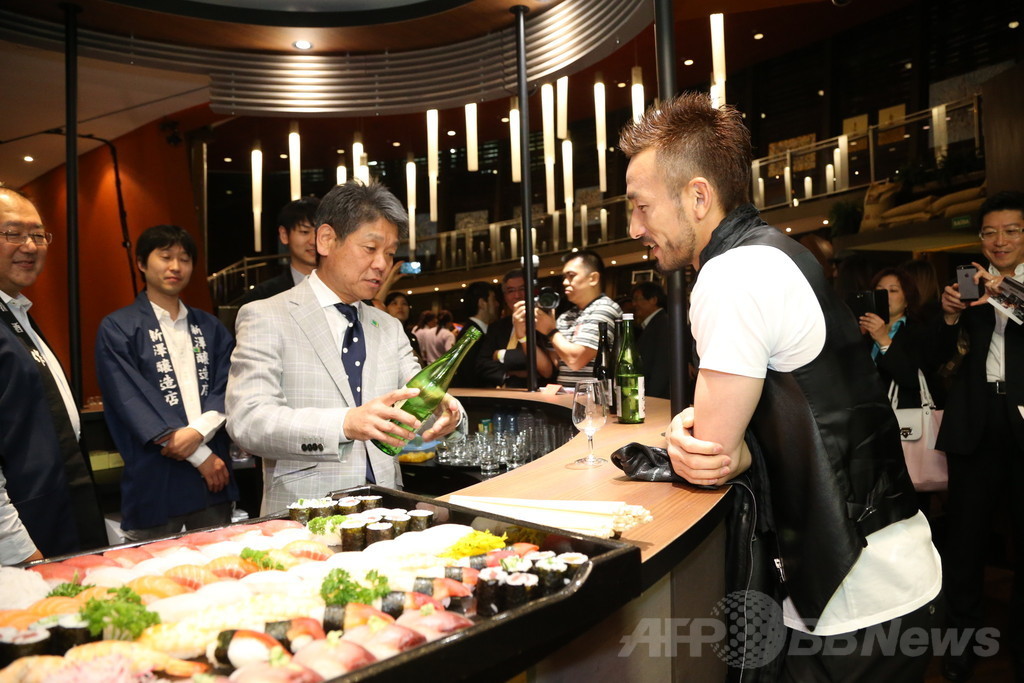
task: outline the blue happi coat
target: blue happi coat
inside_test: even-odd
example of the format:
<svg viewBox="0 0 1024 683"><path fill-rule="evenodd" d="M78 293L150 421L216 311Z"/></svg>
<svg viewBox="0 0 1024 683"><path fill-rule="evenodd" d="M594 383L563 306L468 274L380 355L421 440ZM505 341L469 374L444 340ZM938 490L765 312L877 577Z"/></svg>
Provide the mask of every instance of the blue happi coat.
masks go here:
<svg viewBox="0 0 1024 683"><path fill-rule="evenodd" d="M188 424L177 381L152 304L143 290L133 304L108 315L100 324L95 353L97 374L104 401L104 412L107 425L124 461L122 481L122 529L141 529L163 524L171 517L191 513L221 502L238 499L238 489L233 473L227 487L216 493L210 492L198 470L187 461L177 461L160 453L162 447L153 440ZM233 339L221 323L211 315L189 307L187 319L194 349L202 410L223 412ZM224 461L230 472L229 439L223 426L206 445Z"/></svg>

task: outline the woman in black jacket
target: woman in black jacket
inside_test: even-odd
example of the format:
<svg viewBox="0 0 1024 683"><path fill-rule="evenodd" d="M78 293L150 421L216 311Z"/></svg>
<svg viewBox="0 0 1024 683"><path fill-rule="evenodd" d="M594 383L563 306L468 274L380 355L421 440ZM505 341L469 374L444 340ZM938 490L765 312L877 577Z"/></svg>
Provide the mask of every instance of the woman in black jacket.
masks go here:
<svg viewBox="0 0 1024 683"><path fill-rule="evenodd" d="M888 291L889 308L887 321L874 313L867 313L859 318L860 328L870 342L870 351L884 385L888 388L894 380L898 388L898 408L920 407L921 403L918 370L924 370L927 376L930 369L926 367L927 329L919 317L919 296L914 282L906 272L900 269L886 268L878 272L873 279L872 287Z"/></svg>

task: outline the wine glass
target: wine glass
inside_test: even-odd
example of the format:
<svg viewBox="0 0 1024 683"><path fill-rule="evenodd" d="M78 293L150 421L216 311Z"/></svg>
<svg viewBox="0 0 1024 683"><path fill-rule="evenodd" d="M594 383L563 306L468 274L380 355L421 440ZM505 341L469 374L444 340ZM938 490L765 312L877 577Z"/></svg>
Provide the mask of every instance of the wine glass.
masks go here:
<svg viewBox="0 0 1024 683"><path fill-rule="evenodd" d="M572 419L575 426L587 435L589 446L589 453L587 457L575 460L575 465L582 467L595 467L605 464L607 460L595 457L593 439L595 434L606 422L607 410L602 383L596 379L582 379L576 385L575 392L573 398Z"/></svg>

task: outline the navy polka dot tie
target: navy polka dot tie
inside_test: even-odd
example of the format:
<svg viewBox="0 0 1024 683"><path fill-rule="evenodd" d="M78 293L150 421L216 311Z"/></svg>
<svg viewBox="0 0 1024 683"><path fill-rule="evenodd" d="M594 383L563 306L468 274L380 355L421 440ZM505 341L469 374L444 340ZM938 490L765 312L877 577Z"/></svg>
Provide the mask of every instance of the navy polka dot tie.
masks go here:
<svg viewBox="0 0 1024 683"><path fill-rule="evenodd" d="M342 345L342 359L356 406L362 406L361 388L364 364L366 359L366 347L361 324L356 306L338 302L335 307L345 316L349 323ZM371 483L376 483L372 468L368 459L366 465L366 478Z"/></svg>

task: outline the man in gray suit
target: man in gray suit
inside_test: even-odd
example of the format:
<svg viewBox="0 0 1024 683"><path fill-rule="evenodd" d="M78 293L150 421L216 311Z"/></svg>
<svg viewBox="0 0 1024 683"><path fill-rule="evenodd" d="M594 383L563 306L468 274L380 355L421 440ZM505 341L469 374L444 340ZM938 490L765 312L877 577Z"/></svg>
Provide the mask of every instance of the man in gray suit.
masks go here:
<svg viewBox="0 0 1024 683"><path fill-rule="evenodd" d="M373 439L399 447L412 435L390 422L398 419L416 430L421 424L393 405L418 393L403 386L420 369L399 321L363 301L373 299L390 269L399 239L407 229L407 215L398 200L384 186L354 181L334 187L323 199L316 216L318 268L301 284L274 297L242 306L236 322L237 345L233 354L226 399L228 432L240 447L263 458L264 478L263 515L279 511L298 498L321 496L333 490L371 482L395 488L402 484L398 462L369 443ZM446 394L433 426L422 435L427 441L466 427L465 413L457 400Z"/></svg>

